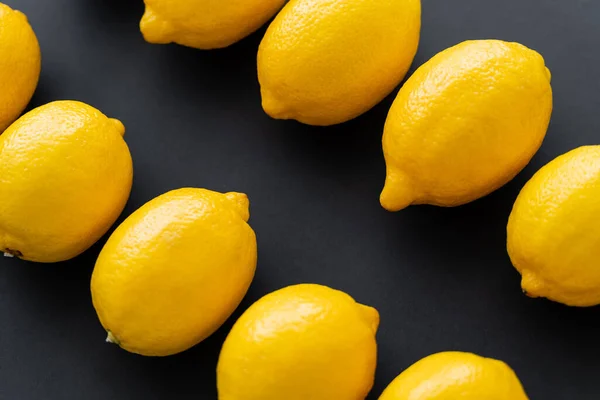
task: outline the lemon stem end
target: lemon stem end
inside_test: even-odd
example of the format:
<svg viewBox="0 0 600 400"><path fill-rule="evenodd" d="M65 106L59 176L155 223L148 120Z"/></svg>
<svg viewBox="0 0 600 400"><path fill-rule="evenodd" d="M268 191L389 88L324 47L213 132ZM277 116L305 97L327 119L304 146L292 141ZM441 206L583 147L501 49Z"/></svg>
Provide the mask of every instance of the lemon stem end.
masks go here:
<svg viewBox="0 0 600 400"><path fill-rule="evenodd" d="M119 345L119 341L117 339L112 333L113 332L108 331L107 337L105 341L108 343L112 344Z"/></svg>

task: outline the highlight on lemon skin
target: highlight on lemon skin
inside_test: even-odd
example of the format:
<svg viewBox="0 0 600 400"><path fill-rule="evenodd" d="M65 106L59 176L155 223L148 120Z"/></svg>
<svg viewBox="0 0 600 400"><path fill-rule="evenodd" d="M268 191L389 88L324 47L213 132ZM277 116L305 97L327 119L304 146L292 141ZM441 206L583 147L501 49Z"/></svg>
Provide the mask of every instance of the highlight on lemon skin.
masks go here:
<svg viewBox="0 0 600 400"><path fill-rule="evenodd" d="M376 334L379 324L379 314L376 309L358 303L347 294L324 286L313 284L302 284L287 287L268 294L252 305L235 323L222 348L217 368L218 396L220 400L307 400L357 400L366 398L374 382L377 355Z"/></svg>
<svg viewBox="0 0 600 400"><path fill-rule="evenodd" d="M420 360L401 373L384 391L378 400L415 400L419 399L438 400L480 400L484 399L505 400L529 400L522 385L515 373L507 364L501 361L483 357L470 353L452 351L434 354Z"/></svg>
<svg viewBox="0 0 600 400"><path fill-rule="evenodd" d="M0 57L1 61L0 66L0 134L13 122L17 119L26 107L33 95L38 83L41 69L41 52L37 38L25 14L4 4L0 2Z"/></svg>
<svg viewBox="0 0 600 400"><path fill-rule="evenodd" d="M600 146L583 146L558 157L539 170L523 188L516 200L507 225L507 250L513 265L522 275L521 284L523 291L530 297L542 297L571 306L588 307L600 304L600 248L597 241L600 236L600 175Z"/></svg>
<svg viewBox="0 0 600 400"><path fill-rule="evenodd" d="M226 47L246 37L258 29L272 17L284 4L286 0L241 0L227 1L205 0L182 0L178 1L160 0L145 0L146 9L140 23L140 29L146 41L157 44L177 43L186 46L201 49L212 49Z"/></svg>
<svg viewBox="0 0 600 400"><path fill-rule="evenodd" d="M126 219L113 233L100 253L92 275L91 288L92 300L101 324L107 333L106 341L133 353L148 356L167 356L187 350L210 336L227 320L245 296L254 276L257 260L257 247L255 233L247 222L249 218L249 200L245 194L232 192L225 194L199 188L183 188L166 193L145 204Z"/></svg>
<svg viewBox="0 0 600 400"><path fill-rule="evenodd" d="M540 54L520 44L493 40L475 40L461 43L439 53L416 70L400 90L390 109L385 124L382 145L387 168L385 185L380 197L381 205L389 211L398 211L412 204L427 204L445 207L459 206L478 199L496 190L508 182L527 165L544 140L552 111L551 75Z"/></svg>

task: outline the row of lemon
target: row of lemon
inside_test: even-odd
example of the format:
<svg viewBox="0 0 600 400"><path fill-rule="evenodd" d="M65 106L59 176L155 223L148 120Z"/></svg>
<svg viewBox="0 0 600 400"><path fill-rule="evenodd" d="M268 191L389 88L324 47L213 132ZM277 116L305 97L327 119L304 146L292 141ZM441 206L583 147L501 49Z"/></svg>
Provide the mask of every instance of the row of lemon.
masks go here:
<svg viewBox="0 0 600 400"><path fill-rule="evenodd" d="M442 52L420 67L401 89L390 111L384 131L383 144L387 167L386 185L381 195L381 204L388 210L398 210L411 204L460 205L484 196L509 181L526 165L542 143L549 123L552 107L550 73L540 55L519 44L489 40L465 42ZM259 51L258 66L265 107L269 113L266 92L318 107L320 117L329 117L358 100L363 101L363 111L374 105L402 79L416 51L420 22L420 4L418 0L392 0L384 2L325 2L321 0L293 0L284 7L269 28ZM598 191L598 150L594 147L584 147L552 162L528 184L517 201L508 229L508 248L513 263L523 276L523 287L530 296L544 296L570 305L588 306L600 303L600 272L596 262L598 225L592 223L599 213L593 199ZM225 35L222 24L207 23L211 33L201 31L203 16L261 17L245 24L237 23L228 27L238 32L223 41L216 40L210 47L229 44L254 30L281 6L282 1L272 1L268 11L255 4L212 10L208 13L194 12L195 2L180 2L178 7L147 0L147 10L140 26L149 40L167 32L169 40L201 48L202 44L187 40ZM24 15L0 4L0 16L4 23L0 50L6 55L1 85L7 89L0 92L0 130L17 117L33 93L40 72L40 53L36 38ZM390 29L409 30L402 35L415 42L401 60L384 59L383 55L400 53L388 43L403 42L396 36L385 36ZM287 113L288 117L311 123L303 118L311 114L304 106L287 104L283 108L297 111L302 118ZM115 215L108 213L99 232L107 229ZM268 72L261 59L282 69L278 72ZM347 77L368 84L359 88L349 85ZM389 16L406 24L386 25ZM100 236L96 235L77 250L82 251ZM351 92L336 92L336 82ZM313 83L319 87L314 93L305 92ZM288 60L295 60L300 64L284 68ZM182 23L184 14L193 19L189 24ZM348 119L358 114L354 111L337 122ZM249 13L235 7L264 11ZM401 72L390 78L390 70ZM379 95L369 96L376 88ZM336 49L322 48L327 44Z"/></svg>
<svg viewBox="0 0 600 400"><path fill-rule="evenodd" d="M245 294L254 276L257 258L256 236L248 224L249 202L245 195L237 193L222 194L206 190L189 188L173 191L154 199L129 216L113 233L101 252L93 272L91 287L93 302L101 322L108 333L107 340L129 351L144 355L163 356L186 350L209 336L230 316ZM115 219L125 204L131 185L131 159L122 137L123 124L80 102L54 102L36 109L22 117L0 136L0 164L7 179L2 185L3 203L3 240L10 245L5 251L28 260L47 261L70 258L94 242ZM375 335L380 321L376 309L358 304L347 294L318 285L296 285L267 295L248 309L233 327L223 347L218 366L218 386L220 399L315 398L342 399L365 398L373 384L377 354ZM403 373L385 392L381 399L402 399L436 382L440 391L458 391L467 377L473 378L469 389L492 394L502 389L526 399L515 373L503 363L463 353L443 353L423 360Z"/></svg>
<svg viewBox="0 0 600 400"><path fill-rule="evenodd" d="M479 198L506 183L528 162L543 140L551 113L550 75L539 55L520 45L494 41L474 41L444 51L422 66L400 91L386 124L383 144L389 171L381 201L390 211L419 203L454 206ZM208 336L228 317L246 292L256 265L256 240L248 224L247 198L238 194L221 194L199 189L185 189L160 196L134 213L114 232L100 255L92 281L94 304L111 341L140 354L164 355L182 351ZM123 139L124 125L79 102L55 102L32 111L10 126L0 138L0 214L0 249L24 259L47 262L70 259L85 250L108 230L122 210L131 190L132 161ZM304 284L268 295L245 313L229 335L219 363L219 392L222 399L311 398L362 398L371 388L375 359L374 335L379 320L376 312L333 290ZM376 46L384 30L357 37L336 37L344 23L364 21L383 26L384 14L417 16L409 1L391 1L345 9L342 3L294 0L278 15L261 46L258 63L265 110L275 116L317 124L339 123L369 109L403 78L398 59L373 57L387 52ZM541 295L573 305L591 305L600 302L597 252L600 179L600 149L587 146L561 157L537 173L520 195L510 219L508 245L512 261L523 274L523 286L530 295ZM450 353L434 357L411 368L413 388L404 381L390 398L400 399L434 388L465 394L464 382L476 382L491 392L505 391L507 398L524 398L521 387L505 365L481 360L470 364L468 355ZM39 46L23 15L0 5L0 16L26 45L1 49L4 54L14 54L23 73L10 75L18 85L13 99L29 99L39 76ZM343 48L361 58L341 57L339 53L323 53L321 69L312 72L301 56L303 47L323 52L323 46L312 45L321 21L334 22L333 36ZM27 101L14 101L1 109L6 126L18 116ZM283 48L299 65L285 68L276 53ZM288 75L299 74L311 81L295 90ZM347 84L348 77L361 82L355 92L335 92ZM261 73L261 60L273 64L273 72ZM165 32L175 33L174 24L161 24ZM280 98L290 96L299 104L288 104ZM335 58L347 60L341 66L331 62ZM302 92L313 84L319 90ZM366 80L365 72L379 72ZM335 76L324 74L322 70L332 70ZM156 15L147 21L161 21Z"/></svg>
<svg viewBox="0 0 600 400"><path fill-rule="evenodd" d="M480 198L504 185L526 166L543 142L552 112L551 74L539 54L519 44L490 40L465 42L439 53L417 70L402 87L391 108L384 128L383 147L387 168L387 177L381 197L381 205L392 212L412 204L431 204L441 206L457 206ZM201 49L227 46L249 34L277 13L267 30L258 50L257 64L263 107L273 118L294 119L311 125L329 125L347 121L367 111L398 86L411 65L418 47L421 23L421 0L357 1L291 0L278 12L284 0L257 0L213 8L210 2L181 1L176 5L160 0L145 0L146 11L140 25L146 40L155 43L173 42ZM594 199L600 194L600 150L596 147L583 147L559 158L548 165L525 187L515 205L508 228L508 250L513 263L523 276L522 287L529 296L541 296L573 306L592 306L600 303L600 245L600 207Z"/></svg>
<svg viewBox="0 0 600 400"><path fill-rule="evenodd" d="M524 168L541 146L547 131L552 111L551 73L538 53L520 44L492 40L466 41L441 52L416 70L400 90L389 112L383 135L383 147L387 168L385 185L380 198L383 208L396 212L412 204L456 206L481 198L507 183ZM354 1L291 0L279 12L284 0L256 0L213 7L211 2L187 0L175 4L161 0L144 0L147 8L139 26L147 41L154 43L176 43L201 49L225 47L248 35L276 14L258 49L257 68L264 110L273 118L292 119L311 125L330 125L347 121L369 110L400 84L409 69L418 48L421 24L421 0ZM583 147L555 160L539 172L525 187L515 205L508 227L508 251L513 264L523 276L522 285L527 295L546 297L572 306L592 306L600 303L600 248L597 244L600 236L600 207L594 199L600 194L600 152L598 147Z"/></svg>
<svg viewBox="0 0 600 400"><path fill-rule="evenodd" d="M206 190L189 188L169 192L147 203L126 219L112 234L100 254L93 273L91 285L92 298L100 320L108 334L107 340L129 351L144 355L163 356L181 352L203 340L221 326L239 304L251 283L257 263L256 237L249 225L249 202L245 195L237 193L222 194ZM110 119L91 107L79 102L54 102L31 111L8 128L0 138L0 165L5 178L0 187L2 198L2 246L6 252L25 259L48 262L71 258L92 244L115 220L126 202L131 186L131 158L122 137L125 128L118 120ZM379 313L373 308L357 304L349 295L320 285L296 285L269 294L249 308L237 322L225 341L218 365L219 397L224 400L282 398L295 399L318 398L352 399L365 397L373 385L377 355L375 336L379 323ZM438 390L451 392L465 389L460 382L471 376L470 390L491 394L503 389L525 399L519 380L506 364L463 353L444 353L427 358L404 372L383 395L381 399L402 399L436 382Z"/></svg>

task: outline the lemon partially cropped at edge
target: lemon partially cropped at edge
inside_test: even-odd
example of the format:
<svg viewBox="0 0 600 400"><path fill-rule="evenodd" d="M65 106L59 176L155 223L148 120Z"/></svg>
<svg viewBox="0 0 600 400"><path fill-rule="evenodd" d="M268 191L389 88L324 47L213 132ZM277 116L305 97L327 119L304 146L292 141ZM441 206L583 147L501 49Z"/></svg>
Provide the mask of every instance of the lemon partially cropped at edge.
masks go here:
<svg viewBox="0 0 600 400"><path fill-rule="evenodd" d="M0 2L0 134L14 121L18 118L29 102L37 86L41 68L41 54L37 38L25 15L21 11L14 10Z"/></svg>
<svg viewBox="0 0 600 400"><path fill-rule="evenodd" d="M507 247L512 263L522 276L522 288L530 297L543 297L572 306L591 306L600 304L600 146L584 146L558 157L539 170L523 188L514 205L507 227Z"/></svg>
<svg viewBox="0 0 600 400"><path fill-rule="evenodd" d="M176 1L162 0L144 0L146 6L144 15L140 23L140 28L146 40L151 43L164 44L173 42L190 47L201 49L212 49L226 47L242 39L258 29L283 6L286 0L180 0Z"/></svg>
<svg viewBox="0 0 600 400"><path fill-rule="evenodd" d="M400 83L410 68L418 47L421 24L421 0L291 0L276 17L269 27L260 45L258 53L258 75L261 88L262 104L266 113L275 119L293 119L309 125L332 125L350 120L366 112L378 103Z"/></svg>
<svg viewBox="0 0 600 400"><path fill-rule="evenodd" d="M358 304L347 294L324 286L312 284L301 284L287 287L266 295L251 306L237 321L226 339L220 354L217 371L218 400L364 400L373 385L377 354L377 347L375 337L379 322L379 314L374 308Z"/></svg>
<svg viewBox="0 0 600 400"><path fill-rule="evenodd" d="M515 372L505 363L501 361L463 352L442 352L426 357L412 365L398 376L384 391L379 400L527 400L528 398Z"/></svg>

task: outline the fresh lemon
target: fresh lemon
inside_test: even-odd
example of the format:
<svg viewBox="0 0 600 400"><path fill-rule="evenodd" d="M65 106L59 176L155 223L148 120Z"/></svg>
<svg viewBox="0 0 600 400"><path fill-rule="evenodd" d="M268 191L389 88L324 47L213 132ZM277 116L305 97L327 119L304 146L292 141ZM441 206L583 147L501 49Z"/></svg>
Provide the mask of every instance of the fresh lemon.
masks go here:
<svg viewBox="0 0 600 400"><path fill-rule="evenodd" d="M385 125L383 147L387 168L386 182L380 199L383 207L391 211L397 211L413 204L429 204L441 206L457 206L480 198L502 186L523 169L539 148L546 134L552 110L552 93L549 70L545 66L542 56L520 44L494 40L466 41L440 53L417 70L401 89L391 108Z"/></svg>
<svg viewBox="0 0 600 400"><path fill-rule="evenodd" d="M21 117L0 136L0 251L28 260L42 262L56 262L73 258L87 249L105 234L121 213L129 196L132 183L132 162L128 147L123 139L125 128L121 122L107 117L96 109L83 103L72 101L57 101L35 109Z"/></svg>
<svg viewBox="0 0 600 400"><path fill-rule="evenodd" d="M275 119L294 119L310 125L331 125L348 121L367 111L378 103L400 83L406 74L416 53L420 36L421 14L420 0L291 0L278 15L268 29L258 51L258 75L261 87L262 103L265 112Z"/></svg>
<svg viewBox="0 0 600 400"><path fill-rule="evenodd" d="M201 49L210 49L226 47L242 39L255 31L272 17L284 4L286 0L176 0L144 0L146 5L145 13L140 23L140 27L145 39L151 43L163 44L173 42L190 47Z"/></svg>
<svg viewBox="0 0 600 400"><path fill-rule="evenodd" d="M36 88L39 78L41 66L41 59L40 48L36 36L24 14L0 2L0 133L6 129L10 124L18 118L29 102Z"/></svg>
<svg viewBox="0 0 600 400"><path fill-rule="evenodd" d="M504 362L488 358L484 358L474 354L459 352L444 352L429 356L415 363L396 378L387 388L378 400L524 400L528 399L519 380L512 369Z"/></svg>
<svg viewBox="0 0 600 400"><path fill-rule="evenodd" d="M111 236L100 254L92 276L91 287L93 302L101 323L108 333L108 340L131 352L149 356L165 356L181 352L202 341L220 327L240 303L253 280L257 259L257 248L255 233L247 223L249 216L249 203L246 195L238 193L223 194L203 189L187 188L168 192L147 203L125 220Z"/></svg>
<svg viewBox="0 0 600 400"><path fill-rule="evenodd" d="M377 354L377 347L375 337L379 322L378 312L373 308L358 304L345 293L315 284L302 284L281 289L265 296L250 307L234 325L223 346L217 368L217 381L219 400L360 400L365 398L373 385Z"/></svg>
<svg viewBox="0 0 600 400"><path fill-rule="evenodd" d="M530 297L543 297L572 306L591 306L600 304L600 146L588 146L579 148L557 158L537 172L522 190L517 199L509 219L507 247L512 262L522 276L522 288Z"/></svg>

